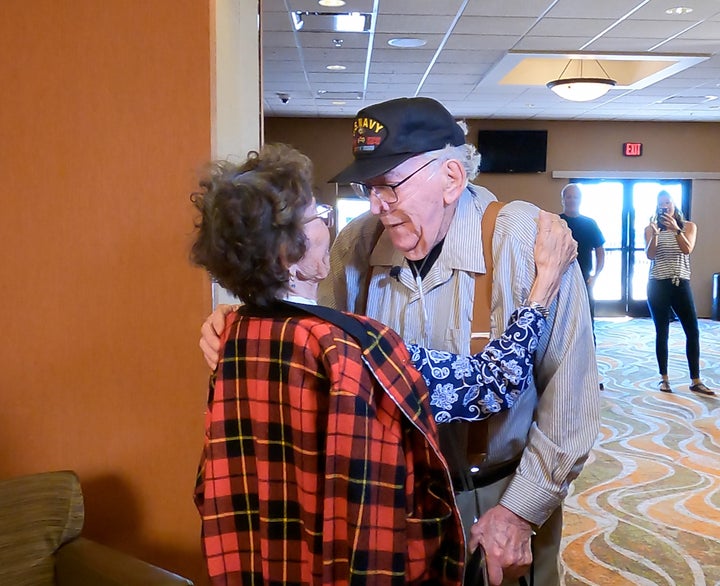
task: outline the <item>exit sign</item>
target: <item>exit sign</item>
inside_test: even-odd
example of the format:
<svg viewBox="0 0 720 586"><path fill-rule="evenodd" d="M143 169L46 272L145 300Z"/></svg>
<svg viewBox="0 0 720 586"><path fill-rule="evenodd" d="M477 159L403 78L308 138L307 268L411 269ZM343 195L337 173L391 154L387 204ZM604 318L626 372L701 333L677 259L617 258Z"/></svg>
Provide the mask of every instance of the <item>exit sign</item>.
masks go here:
<svg viewBox="0 0 720 586"><path fill-rule="evenodd" d="M642 155L642 147L643 147L642 143L632 142L623 143L623 155L631 157L638 157Z"/></svg>

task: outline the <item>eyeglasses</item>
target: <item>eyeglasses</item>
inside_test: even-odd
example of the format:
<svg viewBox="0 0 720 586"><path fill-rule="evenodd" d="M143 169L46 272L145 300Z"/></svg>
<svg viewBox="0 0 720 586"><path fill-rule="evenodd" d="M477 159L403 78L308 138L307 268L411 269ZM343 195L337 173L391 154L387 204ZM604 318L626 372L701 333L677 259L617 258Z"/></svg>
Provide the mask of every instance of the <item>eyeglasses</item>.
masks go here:
<svg viewBox="0 0 720 586"><path fill-rule="evenodd" d="M316 204L316 213L311 216L307 217L303 219L303 224L306 224L315 220L318 219L322 220L325 225L330 229L334 224L334 208L332 205L322 204Z"/></svg>
<svg viewBox="0 0 720 586"><path fill-rule="evenodd" d="M386 184L372 185L364 183L356 183L354 182L350 184L355 194L364 199L369 199L372 193L381 201L389 205L396 203L399 198L396 189L408 181L425 168L438 159L434 158L427 162L402 180L393 184Z"/></svg>

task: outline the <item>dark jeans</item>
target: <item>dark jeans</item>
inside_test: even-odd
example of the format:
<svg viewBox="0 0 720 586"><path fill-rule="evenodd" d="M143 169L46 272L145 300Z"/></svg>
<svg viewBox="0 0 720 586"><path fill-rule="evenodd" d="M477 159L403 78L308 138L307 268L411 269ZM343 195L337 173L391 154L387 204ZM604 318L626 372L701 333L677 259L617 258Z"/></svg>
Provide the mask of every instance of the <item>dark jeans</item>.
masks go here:
<svg viewBox="0 0 720 586"><path fill-rule="evenodd" d="M648 304L655 327L656 333L656 353L660 375L668 375L668 343L671 309L675 312L683 328L686 338L686 354L691 379L699 379L699 358L700 354L699 331L696 311L689 280L680 280L678 285L674 285L671 279L649 279L647 290Z"/></svg>

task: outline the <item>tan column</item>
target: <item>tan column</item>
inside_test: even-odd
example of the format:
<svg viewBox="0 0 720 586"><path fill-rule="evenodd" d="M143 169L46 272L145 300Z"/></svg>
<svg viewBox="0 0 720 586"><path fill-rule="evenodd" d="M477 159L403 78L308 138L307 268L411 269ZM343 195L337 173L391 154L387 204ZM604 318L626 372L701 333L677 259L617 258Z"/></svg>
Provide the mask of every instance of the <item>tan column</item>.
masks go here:
<svg viewBox="0 0 720 586"><path fill-rule="evenodd" d="M261 0L214 0L211 5L211 26L214 22L214 30L211 34L213 68L212 91L212 146L213 158L244 157L251 149L257 149L262 142L263 127L262 121L261 36ZM213 285L213 305L237 302L230 294L219 286Z"/></svg>

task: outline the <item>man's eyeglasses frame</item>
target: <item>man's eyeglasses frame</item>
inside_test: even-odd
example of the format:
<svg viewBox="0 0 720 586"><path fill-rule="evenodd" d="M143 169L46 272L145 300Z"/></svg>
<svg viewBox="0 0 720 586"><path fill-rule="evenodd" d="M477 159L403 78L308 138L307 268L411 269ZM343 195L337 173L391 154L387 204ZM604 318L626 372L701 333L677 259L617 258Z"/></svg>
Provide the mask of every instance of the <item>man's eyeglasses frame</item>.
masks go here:
<svg viewBox="0 0 720 586"><path fill-rule="evenodd" d="M439 159L433 158L424 164L399 182L392 184L386 184L372 185L360 182L351 182L350 185L356 195L364 199L369 199L372 193L382 202L388 205L396 204L399 199L396 189L408 181L413 177L432 163Z"/></svg>

